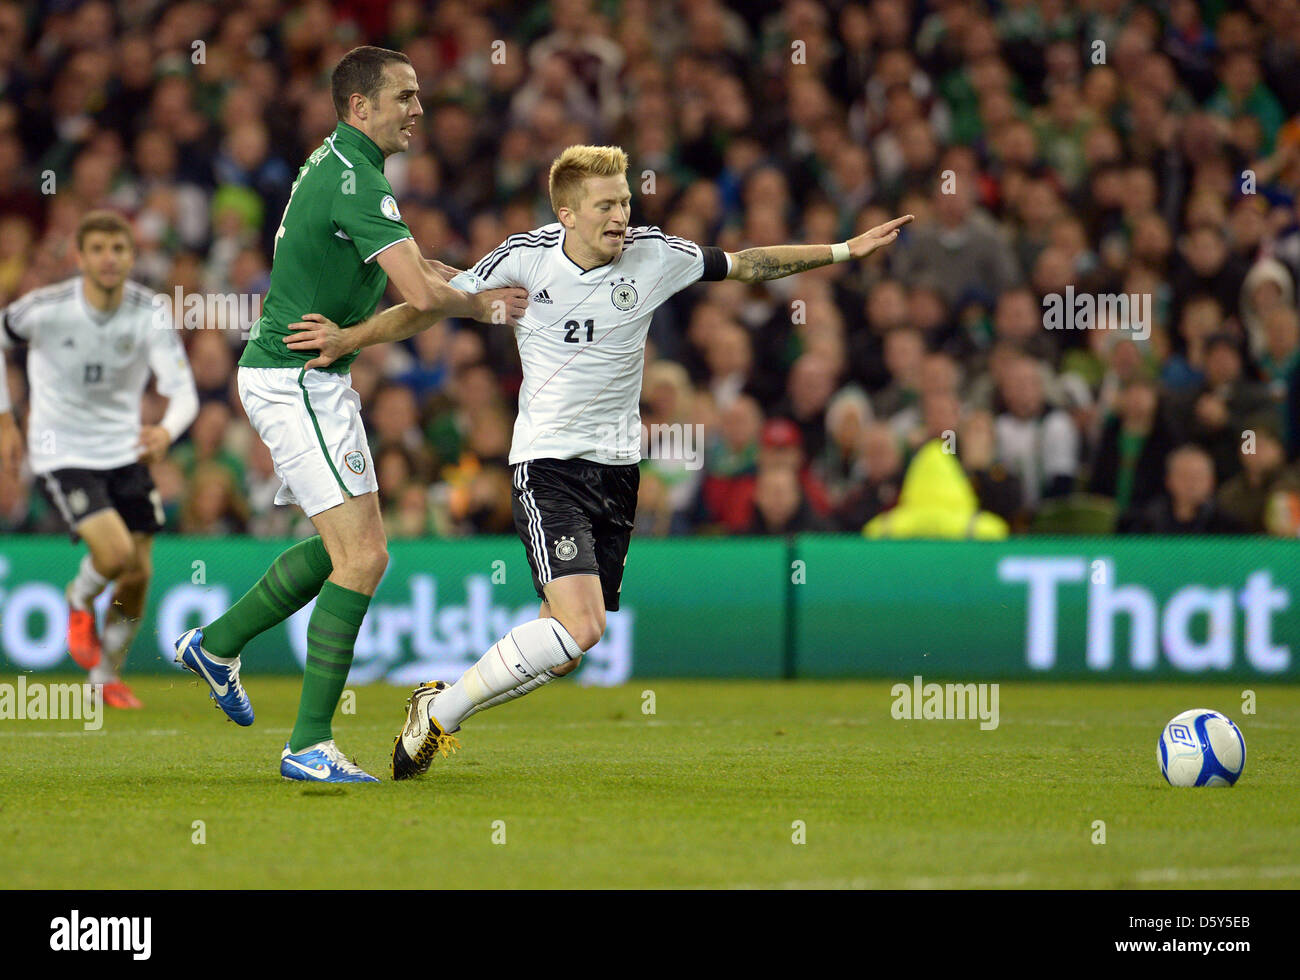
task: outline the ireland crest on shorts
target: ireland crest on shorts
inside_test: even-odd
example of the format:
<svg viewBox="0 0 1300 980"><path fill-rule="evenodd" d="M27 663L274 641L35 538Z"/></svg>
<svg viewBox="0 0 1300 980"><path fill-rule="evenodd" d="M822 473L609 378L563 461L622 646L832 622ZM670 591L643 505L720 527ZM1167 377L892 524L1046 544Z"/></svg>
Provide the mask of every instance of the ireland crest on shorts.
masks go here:
<svg viewBox="0 0 1300 980"><path fill-rule="evenodd" d="M354 473L360 475L366 470L366 463L364 454L359 451L354 450L346 454L344 458L344 462L348 469Z"/></svg>

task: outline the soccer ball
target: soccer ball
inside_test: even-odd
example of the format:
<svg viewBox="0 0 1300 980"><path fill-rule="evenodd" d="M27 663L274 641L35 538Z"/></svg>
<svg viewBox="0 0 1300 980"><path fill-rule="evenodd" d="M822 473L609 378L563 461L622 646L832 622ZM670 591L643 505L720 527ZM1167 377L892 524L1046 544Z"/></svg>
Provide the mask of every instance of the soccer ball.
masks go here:
<svg viewBox="0 0 1300 980"><path fill-rule="evenodd" d="M1223 714L1207 709L1191 709L1176 716L1166 725L1159 741L1157 756L1163 775L1171 785L1179 787L1225 787L1234 785L1243 771L1245 759L1244 739L1236 725Z"/></svg>

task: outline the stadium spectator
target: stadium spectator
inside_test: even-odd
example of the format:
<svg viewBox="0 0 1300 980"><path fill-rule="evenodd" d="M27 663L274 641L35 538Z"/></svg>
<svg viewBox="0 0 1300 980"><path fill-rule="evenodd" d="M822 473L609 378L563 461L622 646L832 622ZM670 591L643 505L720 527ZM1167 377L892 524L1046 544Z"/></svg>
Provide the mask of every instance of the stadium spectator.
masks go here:
<svg viewBox="0 0 1300 980"><path fill-rule="evenodd" d="M1012 528L1022 531L1027 523L1027 515L1023 514L1023 490L1019 477L997 461L995 424L992 415L983 411L970 411L962 418L956 431L956 450L963 469L977 498L980 510L1000 517Z"/></svg>
<svg viewBox="0 0 1300 980"><path fill-rule="evenodd" d="M1186 235L1170 277L1170 284L1175 298L1172 314L1176 318L1181 314L1181 300L1204 293L1216 299L1225 315L1233 315L1237 313L1244 280L1248 271L1247 262L1229 252L1222 227L1207 223L1193 227Z"/></svg>
<svg viewBox="0 0 1300 980"><path fill-rule="evenodd" d="M427 537L435 528L435 522L431 512L430 498L435 493L415 483L407 483L399 489L393 499L384 509L384 525L387 536L395 540ZM448 531L444 525L443 532Z"/></svg>
<svg viewBox="0 0 1300 980"><path fill-rule="evenodd" d="M219 401L229 406L238 401L237 393L232 396L232 383L236 358L224 335L225 330L209 329L197 332L190 344L190 359L200 402Z"/></svg>
<svg viewBox="0 0 1300 980"><path fill-rule="evenodd" d="M1265 533L1267 510L1275 493L1300 490L1300 466L1286 464L1283 444L1276 425L1270 418L1251 422L1252 439L1243 439L1241 445L1241 471L1221 486L1217 496L1218 506L1247 532L1256 534Z"/></svg>
<svg viewBox="0 0 1300 980"><path fill-rule="evenodd" d="M859 447L867 427L872 421L872 412L869 400L860 389L851 386L842 389L832 398L825 413L826 435L825 449L812 462L813 470L827 490L832 508L837 509L852 488Z"/></svg>
<svg viewBox="0 0 1300 980"><path fill-rule="evenodd" d="M1281 262L1271 258L1265 258L1251 266L1243 282L1240 301L1241 315L1251 354L1257 358L1263 354L1267 347L1265 324L1269 315L1276 311L1295 308L1295 288L1289 272Z"/></svg>
<svg viewBox="0 0 1300 980"><path fill-rule="evenodd" d="M762 410L752 397L741 395L720 411L718 424L704 456L705 471L700 493L698 522L708 525L729 524L728 510L746 493L745 485L756 473L760 435L764 422ZM658 505L662 483L656 476L656 486L647 491L643 474L642 497L651 499L651 513ZM738 518L732 517L729 522L734 526Z"/></svg>
<svg viewBox="0 0 1300 980"><path fill-rule="evenodd" d="M665 482L657 473L643 471L639 482L637 511L634 521L633 533L638 536L657 537L666 536L674 531L674 513Z"/></svg>
<svg viewBox="0 0 1300 980"><path fill-rule="evenodd" d="M1046 400L1039 364L1028 357L1017 357L1006 366L999 394L1006 407L996 418L997 460L1021 480L1023 509L1033 513L1042 499L1064 496L1072 490L1079 463L1079 435L1069 415L1064 410L1051 408Z"/></svg>
<svg viewBox="0 0 1300 980"><path fill-rule="evenodd" d="M904 471L904 459L899 442L890 426L884 423L872 422L863 429L853 472L856 479L845 492L833 514L841 530L859 532L872 518L897 504Z"/></svg>
<svg viewBox="0 0 1300 980"><path fill-rule="evenodd" d="M1177 320L1180 344L1163 362L1161 368L1161 381L1165 388L1171 391L1187 390L1195 387L1203 381L1207 338L1220 331L1223 320L1223 310L1217 300L1208 295L1201 295L1186 301Z"/></svg>
<svg viewBox="0 0 1300 980"><path fill-rule="evenodd" d="M244 477L243 495L248 504L248 532L257 537L276 537L297 536L294 531L299 518L292 508L275 506L274 499L282 486L281 478L275 473L270 451L260 439L251 439L248 445L248 466ZM155 480L162 489L163 481L158 478L155 466Z"/></svg>
<svg viewBox="0 0 1300 980"><path fill-rule="evenodd" d="M501 395L491 369L481 362L471 362L458 369L453 359L451 369L451 381L445 392L431 402L426 414L424 434L436 460L446 464L459 459L474 418L480 413L501 408ZM456 356L454 347L449 359Z"/></svg>
<svg viewBox="0 0 1300 980"><path fill-rule="evenodd" d="M189 431L189 440L177 446L172 455L188 483L196 482L200 471L206 467L210 473L213 467L225 468L237 485L242 480L246 460L227 446L227 439L239 432L232 424L233 414L225 401L210 400L203 404Z"/></svg>
<svg viewBox="0 0 1300 980"><path fill-rule="evenodd" d="M1243 366L1237 340L1228 333L1216 333L1205 342L1205 363L1204 380L1200 386L1176 400L1173 406L1173 416L1181 421L1181 428L1177 430L1179 441L1190 440L1205 448L1215 462L1216 480L1225 480L1236 474L1239 468L1238 446L1248 419L1275 409L1267 387L1243 378Z"/></svg>
<svg viewBox="0 0 1300 980"><path fill-rule="evenodd" d="M181 506L178 531L183 534L212 537L220 537L244 533L247 527L249 512L247 504L243 498L235 475L230 469L220 463L205 461L199 464L190 478L189 487Z"/></svg>
<svg viewBox="0 0 1300 980"><path fill-rule="evenodd" d="M708 389L716 404L724 409L749 386L753 363L753 355L749 331L731 319L720 322L715 328L706 347L705 356L709 371Z"/></svg>
<svg viewBox="0 0 1300 980"><path fill-rule="evenodd" d="M1117 531L1121 533L1152 534L1215 534L1238 533L1243 529L1239 523L1216 504L1214 465L1210 454L1195 444L1184 444L1169 454L1165 464L1165 493L1141 507L1124 513L1118 520Z"/></svg>
<svg viewBox="0 0 1300 980"><path fill-rule="evenodd" d="M910 328L896 328L885 335L883 345L884 361L890 377L889 383L873 397L873 406L876 417L888 420L893 419L919 399L920 378L925 352L924 340L920 331Z"/></svg>
<svg viewBox="0 0 1300 980"><path fill-rule="evenodd" d="M787 397L773 412L775 416L788 419L798 427L805 452L810 459L819 457L825 449L827 439L826 424L826 409L835 390L836 370L829 359L816 353L809 353L800 357L793 365L788 376Z"/></svg>
<svg viewBox="0 0 1300 980"><path fill-rule="evenodd" d="M32 518L30 497L26 486L18 473L0 472L0 531L6 533L25 532L31 530Z"/></svg>
<svg viewBox="0 0 1300 980"><path fill-rule="evenodd" d="M1161 493L1164 479L1164 462L1173 445L1164 417L1159 410L1159 391L1154 380L1138 376L1125 383L1119 394L1115 412L1105 421L1099 444L1091 460L1087 491L1114 499L1118 513L1141 508Z"/></svg>
<svg viewBox="0 0 1300 980"><path fill-rule="evenodd" d="M179 527L182 503L188 490L188 484L184 473L172 457L150 466L150 472L155 482L164 513L164 527L167 532L175 533ZM280 485L277 478L276 489Z"/></svg>
<svg viewBox="0 0 1300 980"><path fill-rule="evenodd" d="M934 221L925 223L918 217L917 226L905 239L894 266L894 273L906 281L924 279L936 284L951 308L960 306L973 296L986 296L991 300L1004 290L1018 284L1022 275L1004 237L990 218L977 209L976 189L970 180L955 180L950 188L937 186L933 192Z"/></svg>
<svg viewBox="0 0 1300 980"><path fill-rule="evenodd" d="M804 498L819 517L830 514L830 502L828 493L807 462L799 428L787 419L771 418L763 425L759 441L757 468L784 467L797 473ZM725 492L716 493L713 498L712 516L728 533L741 533L752 524L756 475L742 475L727 482Z"/></svg>
<svg viewBox="0 0 1300 980"><path fill-rule="evenodd" d="M945 431L955 430L961 407L960 393L961 379L960 367L953 358L943 353L933 353L923 357L918 384L919 400L893 416L890 422L909 454L931 438L942 438Z"/></svg>
<svg viewBox="0 0 1300 980"><path fill-rule="evenodd" d="M1024 354L1046 363L1055 363L1059 352L1055 340L1055 334L1043 329L1043 308L1029 288L1017 287L1002 293L997 297L992 324L994 339L1013 345Z"/></svg>
<svg viewBox="0 0 1300 980"><path fill-rule="evenodd" d="M584 0L483 10L457 1L298 6L234 0L222 6L160 3L0 6L0 301L76 274L72 234L86 207L104 202L130 217L138 243L135 276L166 295L260 297L295 169L336 125L327 72L352 42L401 46L430 86L411 150L387 163L401 214L437 258L464 268L512 234L551 220L544 174L554 152L571 142L618 141L635 152L633 222L733 251L779 239L836 241L899 212L918 215L892 254L857 268L832 266L773 284L722 283L685 290L655 315L649 364L680 365L688 374L671 421L651 407L648 420L708 427L699 486L669 470L642 478L644 500L672 500L662 531L742 530L751 524L758 458L795 459L807 503L825 513L828 481L839 513L870 511L889 495L883 422L919 442L956 413L959 452L981 506L1026 527L1038 502L1073 485L1072 455L1092 463L1084 486L1113 496L1134 515L1164 472L1169 440L1192 440L1209 449L1227 489L1244 463L1241 434L1261 412L1278 422L1288 467L1300 453L1300 126L1300 86L1292 4L1106 4L1080 11L1058 4L765 3L710 0L675 6L627 0L616 10ZM355 360L351 373L382 452L394 441L417 460L414 492L395 490L402 534L468 534L499 525L497 463L480 460L510 427L521 376L511 331L451 322ZM207 413L158 478L173 527L202 464L224 464L248 497L250 534L291 534L302 529L274 515L274 475L262 465L233 391L233 359L258 313L216 309L180 323ZM1150 295L1154 320L1149 340L1115 322L1085 333L1045 331L1040 297L1067 288ZM6 518L42 527L29 473ZM996 434L992 461L982 467L981 425L970 410L992 412ZM851 446L864 413L845 383L866 392L874 420ZM1018 506L994 504L987 480L1004 492L1023 478ZM18 419L27 411L25 389L10 370ZM958 373L957 411L937 377ZM1093 40L1107 42L1107 64L1088 58ZM192 61L192 38L207 39L206 59ZM805 64L789 58L792 40L804 41ZM764 429L767 412L795 427ZM1036 363L1040 395L1022 366Z"/></svg>
<svg viewBox="0 0 1300 980"><path fill-rule="evenodd" d="M778 465L760 466L756 480L752 521L746 531L756 535L777 535L830 530L830 526L815 513L804 496L798 473L789 467Z"/></svg>
<svg viewBox="0 0 1300 980"><path fill-rule="evenodd" d="M373 431L372 442L376 445L392 445L401 446L412 452L419 452L423 447L423 439L419 426L419 412L414 393L409 387L396 383L382 385L375 393L373 400L374 410L370 416Z"/></svg>
<svg viewBox="0 0 1300 980"><path fill-rule="evenodd" d="M949 452L941 439L934 439L922 446L908 464L896 506L876 516L862 530L868 538L995 539L1007 537L1008 524L997 515L979 510L979 501L955 453Z"/></svg>
<svg viewBox="0 0 1300 980"><path fill-rule="evenodd" d="M639 444L643 457L641 465L642 474L653 473L665 487L675 530L684 530L700 489L703 474L698 456L703 450L701 427L689 420L697 417L696 394L683 367L672 361L659 361L647 367L643 378L642 399L643 403L641 431L630 432L610 431L611 439L621 453Z"/></svg>
<svg viewBox="0 0 1300 980"><path fill-rule="evenodd" d="M1261 373L1268 384L1275 400L1281 401L1284 396L1286 381L1300 363L1300 318L1294 306L1282 306L1268 312L1262 319L1263 341L1258 360Z"/></svg>
<svg viewBox="0 0 1300 980"><path fill-rule="evenodd" d="M865 305L866 328L854 331L849 340L850 369L853 379L864 385L869 392L877 392L887 385L892 375L884 354L884 338L894 330L908 325L907 292L903 283L893 279L882 279L869 288Z"/></svg>

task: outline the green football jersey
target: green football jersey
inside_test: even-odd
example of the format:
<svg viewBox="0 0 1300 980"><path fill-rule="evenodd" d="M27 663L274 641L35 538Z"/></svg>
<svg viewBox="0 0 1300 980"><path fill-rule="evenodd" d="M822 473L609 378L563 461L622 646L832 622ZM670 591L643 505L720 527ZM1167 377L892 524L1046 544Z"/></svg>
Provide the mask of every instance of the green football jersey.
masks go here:
<svg viewBox="0 0 1300 980"><path fill-rule="evenodd" d="M276 237L269 289L259 318L238 364L248 367L299 367L316 356L316 351L293 351L284 344L290 326L308 313L320 313L344 328L370 317L385 290L388 276L374 259L386 248L413 235L401 218L391 187L383 173L383 156L375 142L355 128L341 121L332 135L310 155L295 179ZM350 353L323 370L339 373L347 370L356 355Z"/></svg>

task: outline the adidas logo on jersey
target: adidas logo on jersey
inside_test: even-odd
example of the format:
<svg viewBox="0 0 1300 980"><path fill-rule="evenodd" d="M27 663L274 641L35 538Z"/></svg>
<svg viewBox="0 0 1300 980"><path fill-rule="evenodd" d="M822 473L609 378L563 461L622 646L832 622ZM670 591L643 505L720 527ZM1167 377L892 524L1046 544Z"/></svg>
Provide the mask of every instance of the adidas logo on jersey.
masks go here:
<svg viewBox="0 0 1300 980"><path fill-rule="evenodd" d="M553 302L545 288L533 295L532 300L538 303L552 304Z"/></svg>

